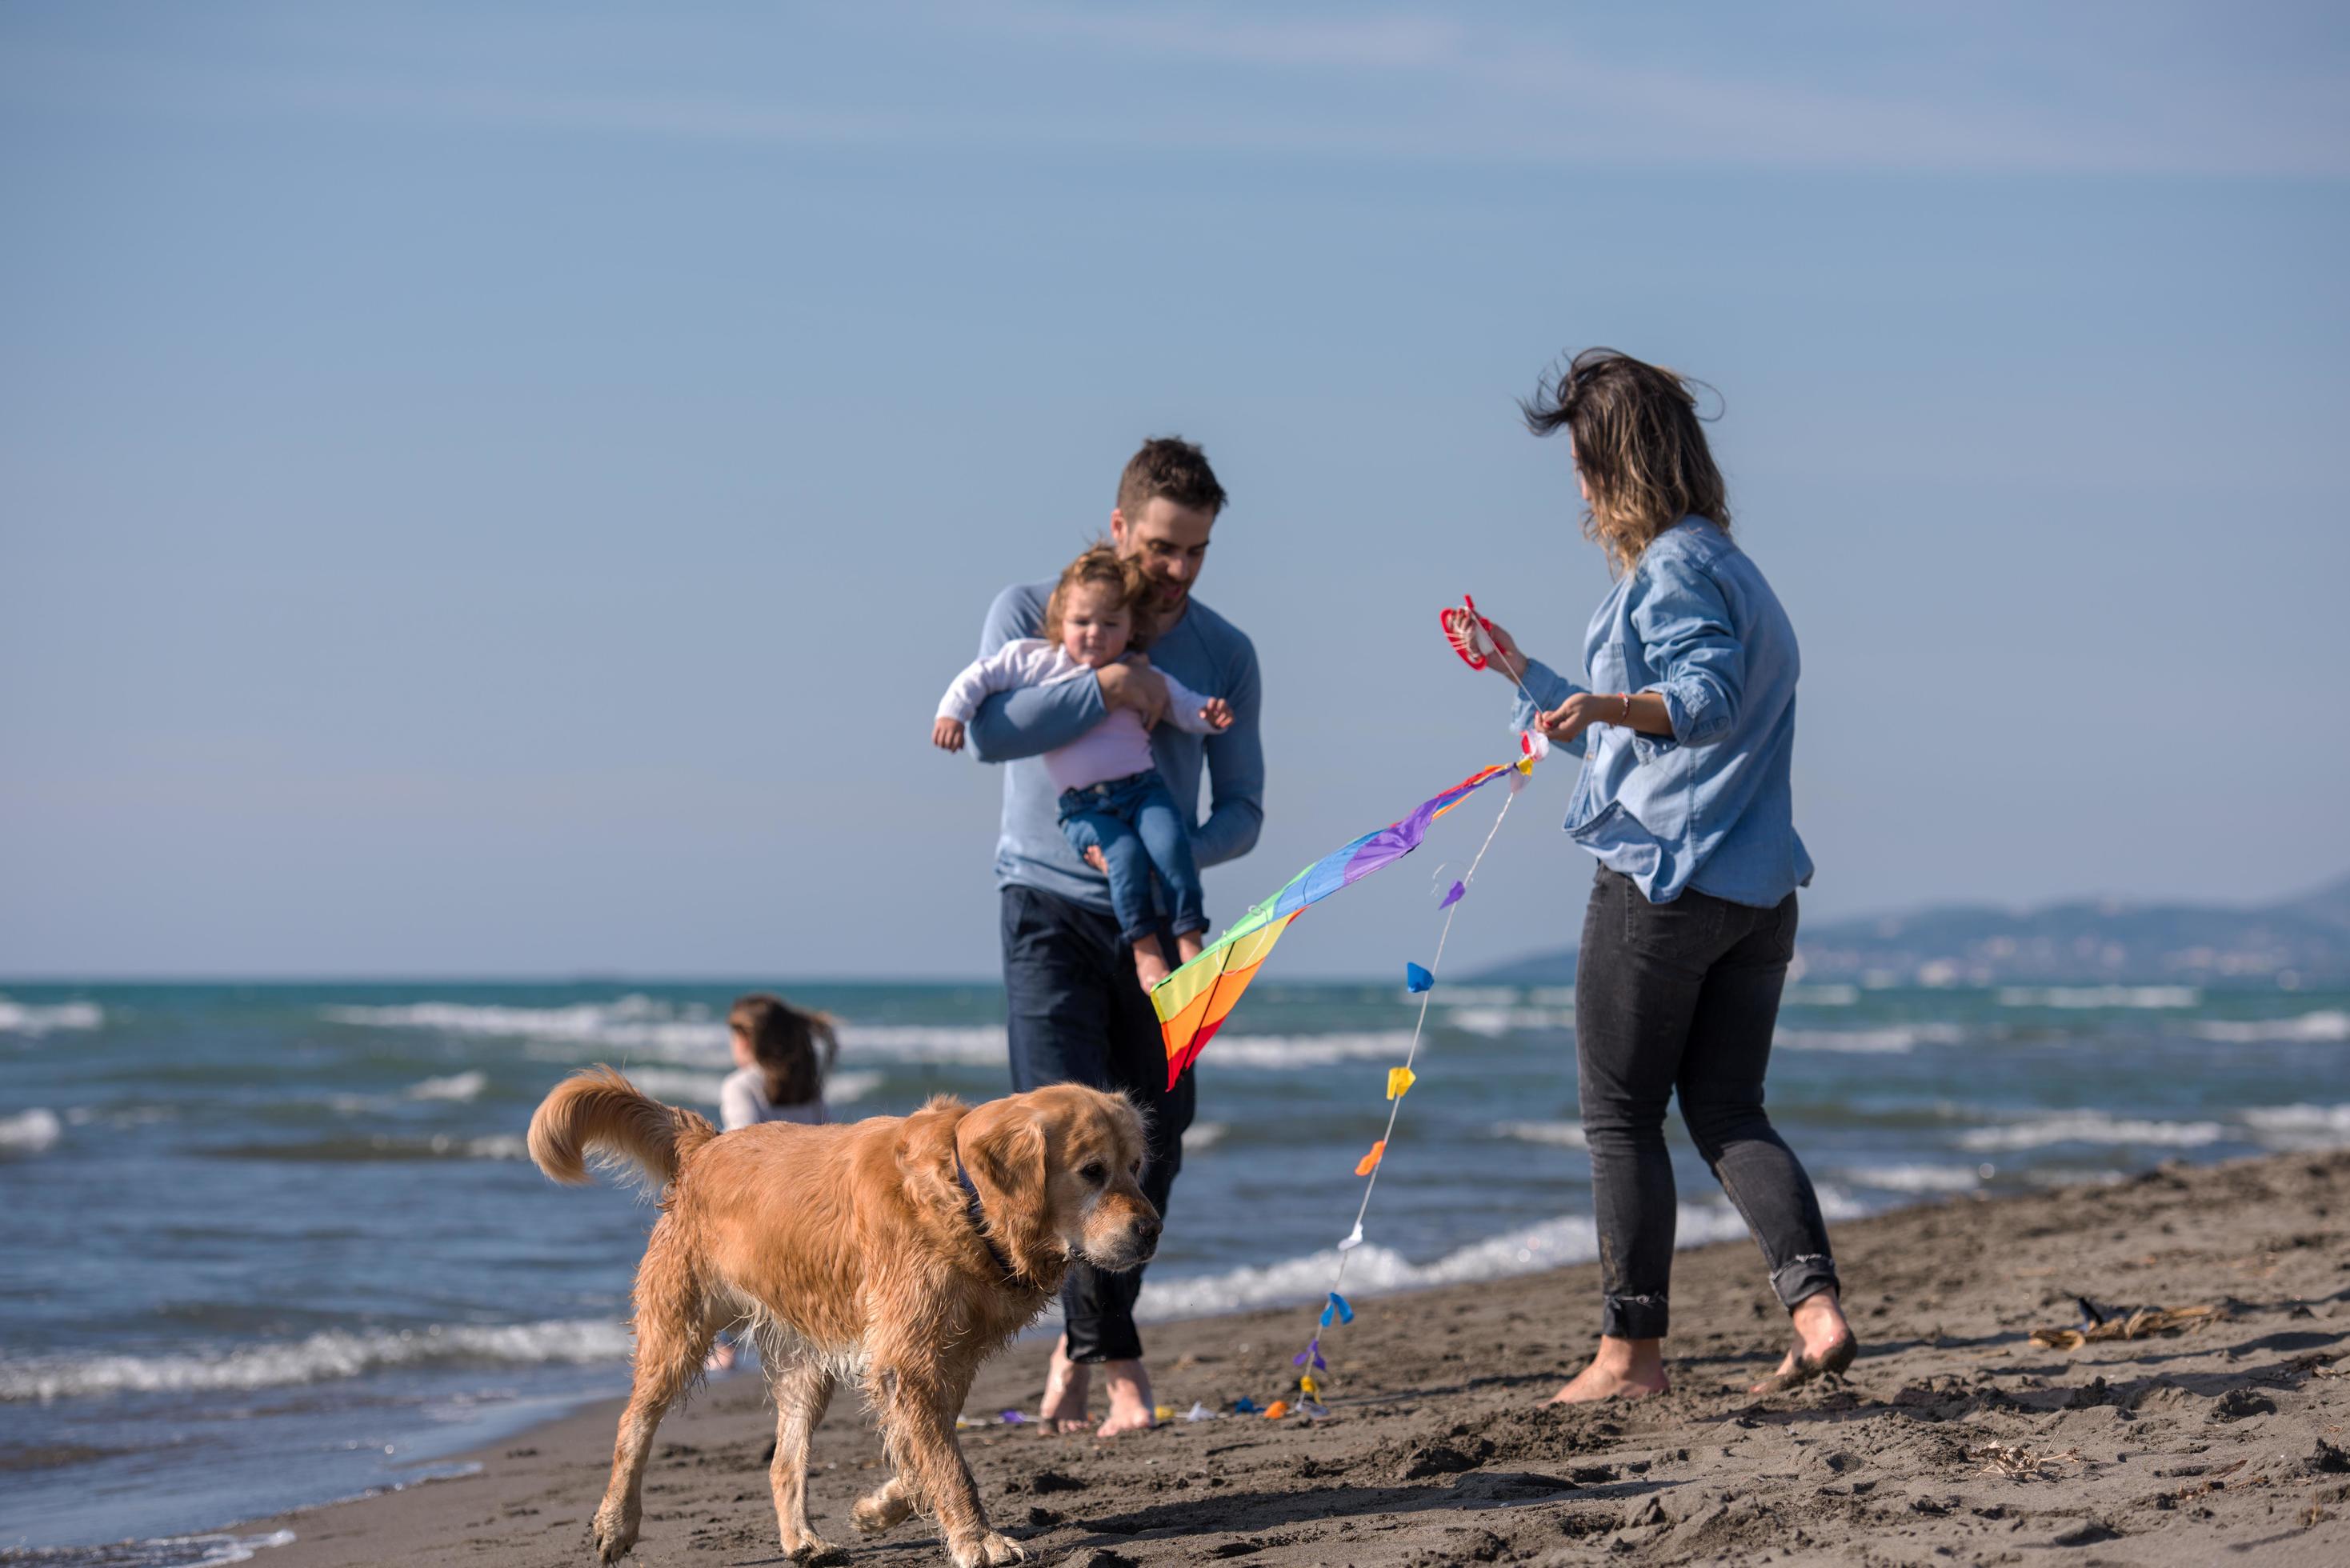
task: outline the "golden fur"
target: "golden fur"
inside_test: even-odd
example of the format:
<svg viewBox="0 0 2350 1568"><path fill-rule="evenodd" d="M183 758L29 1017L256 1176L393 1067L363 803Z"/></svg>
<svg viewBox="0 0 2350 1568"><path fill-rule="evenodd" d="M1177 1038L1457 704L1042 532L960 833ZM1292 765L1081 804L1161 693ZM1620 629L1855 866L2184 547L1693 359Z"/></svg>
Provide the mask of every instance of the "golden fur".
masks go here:
<svg viewBox="0 0 2350 1568"><path fill-rule="evenodd" d="M1159 1232L1159 1216L1136 1183L1146 1145L1140 1117L1125 1099L1074 1085L1055 1085L972 1107L939 1096L911 1116L817 1127L772 1122L719 1137L703 1117L652 1101L609 1067L593 1067L559 1084L534 1115L527 1143L534 1160L556 1181L583 1182L588 1156L632 1161L662 1188L660 1210L635 1282L635 1383L619 1427L610 1482L593 1525L602 1562L625 1556L638 1538L643 1468L659 1419L696 1380L716 1332L739 1319L751 1322L779 1417L771 1481L783 1550L795 1557L829 1550L808 1525L805 1490L808 1439L839 1380L855 1378L878 1418L895 1474L854 1509L859 1529L878 1534L923 1505L936 1515L957 1568L1020 1561L1026 1553L989 1526L953 1429L976 1367L1041 1312L1075 1257L1112 1271L1147 1262ZM1008 1278L972 1223L955 1174L958 1152L982 1199L988 1235L1014 1270Z"/></svg>

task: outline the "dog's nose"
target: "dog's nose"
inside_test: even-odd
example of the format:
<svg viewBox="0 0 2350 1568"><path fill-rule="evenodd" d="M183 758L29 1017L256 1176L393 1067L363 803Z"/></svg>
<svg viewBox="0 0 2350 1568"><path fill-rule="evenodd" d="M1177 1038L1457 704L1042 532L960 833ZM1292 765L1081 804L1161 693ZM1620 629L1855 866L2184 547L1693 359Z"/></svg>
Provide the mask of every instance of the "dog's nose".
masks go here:
<svg viewBox="0 0 2350 1568"><path fill-rule="evenodd" d="M1156 1244L1161 1234L1163 1222L1159 1217L1154 1215L1138 1220L1134 1230L1139 1243L1147 1251L1155 1251Z"/></svg>

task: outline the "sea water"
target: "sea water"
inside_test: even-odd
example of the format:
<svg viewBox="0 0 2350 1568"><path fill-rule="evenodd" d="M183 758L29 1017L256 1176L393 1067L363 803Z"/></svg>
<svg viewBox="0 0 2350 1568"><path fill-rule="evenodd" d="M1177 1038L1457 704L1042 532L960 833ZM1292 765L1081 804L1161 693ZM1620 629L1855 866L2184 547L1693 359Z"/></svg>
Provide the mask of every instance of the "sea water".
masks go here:
<svg viewBox="0 0 2350 1568"><path fill-rule="evenodd" d="M714 1115L734 984L10 986L0 999L0 1547L128 1547L39 1553L37 1561L152 1564L234 1561L270 1543L224 1527L280 1510L432 1478L457 1454L627 1384L627 1292L653 1211L624 1189L558 1189L527 1162L523 1135L538 1099L574 1065L612 1062L654 1096ZM1814 1176L1831 1222L1907 1202L2115 1177L2176 1157L2198 1160L2350 1144L2350 994L2168 986L1908 991L1795 985L1787 995L1771 1072L1771 1112ZM1320 1299L1363 1190L1353 1167L1386 1124L1385 1074L1409 1045L1420 1000L1390 987L1263 981L1201 1061L1198 1114L1141 1311L1156 1319ZM1587 1162L1576 1115L1571 990L1440 985L1347 1286L1354 1295L1518 1273L1593 1257ZM841 1118L904 1112L942 1091L976 1100L1007 1091L1001 992L983 984L785 985L845 1024L830 1099ZM1682 1243L1738 1236L1742 1227L1676 1127Z"/></svg>

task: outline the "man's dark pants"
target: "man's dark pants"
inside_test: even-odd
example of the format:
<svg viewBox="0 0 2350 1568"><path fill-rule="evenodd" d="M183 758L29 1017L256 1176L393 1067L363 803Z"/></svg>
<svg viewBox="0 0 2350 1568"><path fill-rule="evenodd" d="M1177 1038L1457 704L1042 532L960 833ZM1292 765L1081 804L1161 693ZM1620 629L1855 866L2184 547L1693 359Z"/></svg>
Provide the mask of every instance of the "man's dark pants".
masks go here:
<svg viewBox="0 0 2350 1568"><path fill-rule="evenodd" d="M1114 919L1035 889L1011 885L1003 888L1001 919L1012 1081L1017 1092L1068 1081L1128 1096L1145 1113L1150 1136L1141 1189L1163 1215L1181 1161L1181 1137L1195 1111L1195 1087L1188 1070L1171 1091L1166 1087L1166 1056L1156 1014L1136 975L1131 950ZM1132 1316L1143 1271L1113 1275L1078 1262L1072 1266L1062 1293L1069 1356L1079 1364L1139 1359L1144 1352Z"/></svg>

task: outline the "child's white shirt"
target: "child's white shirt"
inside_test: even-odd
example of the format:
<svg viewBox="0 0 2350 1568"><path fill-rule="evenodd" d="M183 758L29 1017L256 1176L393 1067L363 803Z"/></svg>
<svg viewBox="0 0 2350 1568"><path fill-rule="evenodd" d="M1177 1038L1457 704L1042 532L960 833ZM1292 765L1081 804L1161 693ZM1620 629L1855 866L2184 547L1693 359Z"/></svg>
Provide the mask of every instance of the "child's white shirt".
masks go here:
<svg viewBox="0 0 2350 1568"><path fill-rule="evenodd" d="M986 696L1017 688L1050 685L1097 672L1070 656L1060 643L1037 638L1010 641L992 656L973 662L957 676L941 698L937 715L969 723ZM1131 709L1113 709L1094 728L1067 745L1045 753L1042 759L1055 786L1065 791L1149 772L1156 765L1149 748L1149 730ZM1169 690L1168 721L1191 732L1204 735L1217 732L1199 715L1207 700L1163 670L1159 670Z"/></svg>
<svg viewBox="0 0 2350 1568"><path fill-rule="evenodd" d="M810 1126L829 1123L828 1108L821 1097L812 1102L788 1106L775 1106L766 1096L764 1073L754 1067L739 1068L723 1081L721 1091L722 1131L778 1120Z"/></svg>

